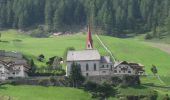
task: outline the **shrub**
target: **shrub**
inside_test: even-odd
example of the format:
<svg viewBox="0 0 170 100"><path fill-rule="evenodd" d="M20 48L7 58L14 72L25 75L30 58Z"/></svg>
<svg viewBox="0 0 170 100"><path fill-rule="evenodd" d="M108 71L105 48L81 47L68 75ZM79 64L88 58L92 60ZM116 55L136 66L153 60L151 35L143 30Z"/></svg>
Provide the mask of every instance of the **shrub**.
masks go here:
<svg viewBox="0 0 170 100"><path fill-rule="evenodd" d="M49 36L48 32L47 32L43 30L37 29L38 30L34 30L30 35L33 37L37 37L39 38L48 37Z"/></svg>
<svg viewBox="0 0 170 100"><path fill-rule="evenodd" d="M154 37L150 34L148 32L145 36L145 39L148 40L153 38Z"/></svg>

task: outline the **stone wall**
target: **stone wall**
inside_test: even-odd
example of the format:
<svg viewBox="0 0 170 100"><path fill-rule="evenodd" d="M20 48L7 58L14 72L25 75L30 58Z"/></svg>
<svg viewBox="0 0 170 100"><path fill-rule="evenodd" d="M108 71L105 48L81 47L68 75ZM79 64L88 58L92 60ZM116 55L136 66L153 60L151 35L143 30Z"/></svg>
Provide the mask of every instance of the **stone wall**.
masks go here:
<svg viewBox="0 0 170 100"><path fill-rule="evenodd" d="M22 59L23 57L23 55L22 54L18 52L10 51L0 50L0 56L10 57L19 58L17 59Z"/></svg>
<svg viewBox="0 0 170 100"><path fill-rule="evenodd" d="M91 81L96 83L109 82L111 81L112 77L113 76L108 76L110 75L106 76L108 75L104 76L92 76L86 77L88 81Z"/></svg>
<svg viewBox="0 0 170 100"><path fill-rule="evenodd" d="M0 56L5 56L5 50L0 50Z"/></svg>
<svg viewBox="0 0 170 100"><path fill-rule="evenodd" d="M69 82L68 78L64 76L53 76L51 77L35 77L23 78L13 79L11 80L13 84L17 84L28 85L35 85L50 86L69 86L70 85Z"/></svg>

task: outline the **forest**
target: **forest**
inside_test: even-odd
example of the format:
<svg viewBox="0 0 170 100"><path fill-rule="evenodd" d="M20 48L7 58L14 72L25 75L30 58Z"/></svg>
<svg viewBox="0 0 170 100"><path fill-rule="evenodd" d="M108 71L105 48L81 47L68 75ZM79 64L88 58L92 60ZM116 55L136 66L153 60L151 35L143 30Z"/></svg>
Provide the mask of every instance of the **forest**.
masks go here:
<svg viewBox="0 0 170 100"><path fill-rule="evenodd" d="M48 32L58 32L69 31L68 29L74 26L85 26L90 23L94 30L99 31L99 30L108 35L117 35L121 33L137 33L152 32L154 37L159 37L163 33L170 34L170 0L0 0L0 29L7 28L14 28L23 30L29 28L35 27L41 25L45 27Z"/></svg>

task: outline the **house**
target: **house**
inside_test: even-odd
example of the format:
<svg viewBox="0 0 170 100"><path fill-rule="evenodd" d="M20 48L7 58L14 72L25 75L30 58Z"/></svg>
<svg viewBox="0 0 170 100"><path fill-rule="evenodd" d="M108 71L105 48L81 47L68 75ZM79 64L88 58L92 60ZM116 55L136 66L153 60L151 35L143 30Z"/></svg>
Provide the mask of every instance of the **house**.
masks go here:
<svg viewBox="0 0 170 100"><path fill-rule="evenodd" d="M9 75L7 63L3 61L0 61L0 80L4 80L8 79L8 75Z"/></svg>
<svg viewBox="0 0 170 100"><path fill-rule="evenodd" d="M29 68L26 61L24 60L16 60L14 61L7 62L3 61L0 61L0 80L5 80L11 78L23 78L29 76L27 75Z"/></svg>
<svg viewBox="0 0 170 100"><path fill-rule="evenodd" d="M126 61L118 61L116 62L115 62L114 66L113 70L114 68L114 74L117 75L142 75L144 72L143 68L144 66L140 64L136 63L130 63Z"/></svg>
<svg viewBox="0 0 170 100"><path fill-rule="evenodd" d="M17 78L18 77L23 78L28 76L28 74L27 74L29 70L29 68L26 61L24 60L17 60L10 62L11 66L10 64L9 74L10 72L9 77L12 78Z"/></svg>

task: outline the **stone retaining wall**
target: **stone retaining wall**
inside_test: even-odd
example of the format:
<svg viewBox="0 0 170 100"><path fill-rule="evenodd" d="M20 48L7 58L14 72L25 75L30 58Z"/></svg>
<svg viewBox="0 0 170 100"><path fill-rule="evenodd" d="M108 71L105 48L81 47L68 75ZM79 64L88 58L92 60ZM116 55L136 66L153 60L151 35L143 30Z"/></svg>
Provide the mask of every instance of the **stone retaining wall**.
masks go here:
<svg viewBox="0 0 170 100"><path fill-rule="evenodd" d="M17 59L22 59L23 57L23 55L22 54L18 52L10 51L0 50L0 56L10 57L19 58Z"/></svg>

